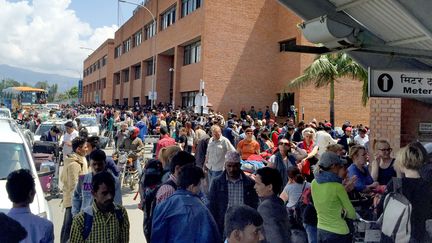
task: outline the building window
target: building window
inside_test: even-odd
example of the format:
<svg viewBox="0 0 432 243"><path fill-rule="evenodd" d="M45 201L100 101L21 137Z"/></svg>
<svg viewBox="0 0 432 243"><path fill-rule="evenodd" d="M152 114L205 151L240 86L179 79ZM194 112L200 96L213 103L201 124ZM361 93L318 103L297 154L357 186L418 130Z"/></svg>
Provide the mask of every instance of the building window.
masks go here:
<svg viewBox="0 0 432 243"><path fill-rule="evenodd" d="M106 87L106 79L103 79L103 89L107 88Z"/></svg>
<svg viewBox="0 0 432 243"><path fill-rule="evenodd" d="M115 99L115 105L118 106L120 104L119 99Z"/></svg>
<svg viewBox="0 0 432 243"><path fill-rule="evenodd" d="M191 13L197 9L200 8L202 0L182 0L182 17L189 15Z"/></svg>
<svg viewBox="0 0 432 243"><path fill-rule="evenodd" d="M152 22L148 24L144 27L145 35L145 40L149 39L155 35L156 33L156 22L153 22L152 20Z"/></svg>
<svg viewBox="0 0 432 243"><path fill-rule="evenodd" d="M137 65L135 66L134 67L134 80L139 79L140 79L141 75L141 65Z"/></svg>
<svg viewBox="0 0 432 243"><path fill-rule="evenodd" d="M141 30L137 32L134 35L134 39L133 46L135 47L141 44L142 42L142 32Z"/></svg>
<svg viewBox="0 0 432 243"><path fill-rule="evenodd" d="M100 69L101 64L101 60L98 60L97 63L97 69Z"/></svg>
<svg viewBox="0 0 432 243"><path fill-rule="evenodd" d="M123 104L124 106L128 106L128 98L123 98Z"/></svg>
<svg viewBox="0 0 432 243"><path fill-rule="evenodd" d="M193 63L197 63L200 62L201 50L201 41L200 41L193 43L184 47L184 65L188 65Z"/></svg>
<svg viewBox="0 0 432 243"><path fill-rule="evenodd" d="M122 72L122 81L125 82L129 82L129 69L124 69Z"/></svg>
<svg viewBox="0 0 432 243"><path fill-rule="evenodd" d="M183 92L181 93L182 99L182 106L185 107L191 107L195 106L195 96L197 95L198 91L191 91L189 92Z"/></svg>
<svg viewBox="0 0 432 243"><path fill-rule="evenodd" d="M130 38L128 39L127 40L123 42L123 49L124 53L127 53L131 48L131 40Z"/></svg>
<svg viewBox="0 0 432 243"><path fill-rule="evenodd" d="M105 55L102 59L102 66L105 66L107 61L107 55Z"/></svg>
<svg viewBox="0 0 432 243"><path fill-rule="evenodd" d="M147 60L147 76L153 75L154 73L153 64L153 60L149 60L148 62Z"/></svg>
<svg viewBox="0 0 432 243"><path fill-rule="evenodd" d="M114 58L116 58L120 56L121 56L122 52L122 46L120 45L115 48Z"/></svg>
<svg viewBox="0 0 432 243"><path fill-rule="evenodd" d="M169 9L164 13L161 16L161 29L163 30L175 23L176 10L176 6L175 5Z"/></svg>
<svg viewBox="0 0 432 243"><path fill-rule="evenodd" d="M120 84L120 73L114 73L114 78L113 76L114 82L117 86L118 85Z"/></svg>

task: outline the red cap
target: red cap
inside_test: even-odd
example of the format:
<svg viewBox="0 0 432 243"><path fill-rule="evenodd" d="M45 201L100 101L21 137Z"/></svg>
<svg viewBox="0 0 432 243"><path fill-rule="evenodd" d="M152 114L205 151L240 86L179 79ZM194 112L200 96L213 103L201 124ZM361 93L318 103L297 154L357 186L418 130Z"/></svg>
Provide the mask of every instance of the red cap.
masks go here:
<svg viewBox="0 0 432 243"><path fill-rule="evenodd" d="M325 123L324 125L328 127L332 127L332 124L329 122Z"/></svg>
<svg viewBox="0 0 432 243"><path fill-rule="evenodd" d="M352 127L348 127L344 129L346 130L344 131L352 131Z"/></svg>

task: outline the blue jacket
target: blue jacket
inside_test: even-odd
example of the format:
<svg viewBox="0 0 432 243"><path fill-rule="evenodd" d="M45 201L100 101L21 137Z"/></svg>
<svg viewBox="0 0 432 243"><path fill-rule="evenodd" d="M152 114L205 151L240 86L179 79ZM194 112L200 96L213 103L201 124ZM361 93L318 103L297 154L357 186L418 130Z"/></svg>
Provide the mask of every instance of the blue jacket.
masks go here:
<svg viewBox="0 0 432 243"><path fill-rule="evenodd" d="M366 187L374 182L368 170L367 166L364 166L364 173L357 168L355 164L351 164L348 168L348 175L350 178L354 176L357 176L357 180L355 186L355 191L362 192Z"/></svg>
<svg viewBox="0 0 432 243"><path fill-rule="evenodd" d="M199 197L186 190L179 189L174 194L164 201L156 206L154 213L152 228L151 243L170 243L174 242L179 243L218 243L222 242L218 230L217 226L210 212L202 202Z"/></svg>
<svg viewBox="0 0 432 243"><path fill-rule="evenodd" d="M138 121L140 122L137 122L135 126L139 128L140 130L140 132L138 136L143 142L146 135L147 135L148 131L147 125L142 121Z"/></svg>
<svg viewBox="0 0 432 243"><path fill-rule="evenodd" d="M91 193L92 187L92 178L93 174L91 171L90 173L80 176L77 184L74 191L72 201L72 215L74 216L88 207L91 207L93 200L92 191ZM115 180L115 190L114 203L122 206L122 197L120 185L120 182L117 177L113 176Z"/></svg>

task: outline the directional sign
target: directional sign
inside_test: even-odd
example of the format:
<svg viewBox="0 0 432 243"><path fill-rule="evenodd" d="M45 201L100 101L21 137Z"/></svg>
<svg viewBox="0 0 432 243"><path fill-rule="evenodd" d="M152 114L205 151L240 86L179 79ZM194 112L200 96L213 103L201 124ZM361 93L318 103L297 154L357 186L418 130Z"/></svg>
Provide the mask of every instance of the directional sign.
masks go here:
<svg viewBox="0 0 432 243"><path fill-rule="evenodd" d="M83 98L83 80L79 80L78 85L78 98L81 98L79 99Z"/></svg>
<svg viewBox="0 0 432 243"><path fill-rule="evenodd" d="M376 70L369 68L369 97L394 97L417 98L432 98L432 72L401 71L389 70Z"/></svg>

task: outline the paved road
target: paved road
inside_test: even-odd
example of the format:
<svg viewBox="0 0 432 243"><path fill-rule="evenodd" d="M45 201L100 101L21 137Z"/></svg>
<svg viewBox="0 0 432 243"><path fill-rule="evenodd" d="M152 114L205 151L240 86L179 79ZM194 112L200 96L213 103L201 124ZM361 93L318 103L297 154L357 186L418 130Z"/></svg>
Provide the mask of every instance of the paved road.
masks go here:
<svg viewBox="0 0 432 243"><path fill-rule="evenodd" d="M139 202L139 195L137 200L133 200L136 194L136 190L132 192L129 188L125 188L122 190L123 198L123 205L127 210L130 223L130 242L145 243L146 241L143 232L143 212L136 207ZM48 201L48 203L51 210L54 225L55 235L55 243L60 242L60 234L61 228L63 223L64 211L60 205L61 199L52 199ZM111 149L106 150L107 155L111 155L112 151ZM150 149L146 146L146 152Z"/></svg>

